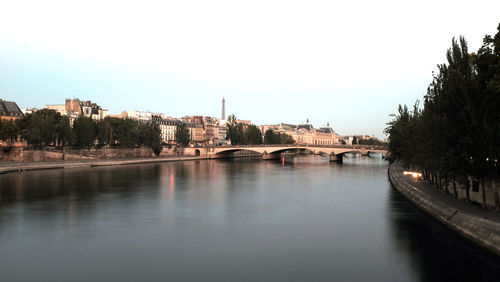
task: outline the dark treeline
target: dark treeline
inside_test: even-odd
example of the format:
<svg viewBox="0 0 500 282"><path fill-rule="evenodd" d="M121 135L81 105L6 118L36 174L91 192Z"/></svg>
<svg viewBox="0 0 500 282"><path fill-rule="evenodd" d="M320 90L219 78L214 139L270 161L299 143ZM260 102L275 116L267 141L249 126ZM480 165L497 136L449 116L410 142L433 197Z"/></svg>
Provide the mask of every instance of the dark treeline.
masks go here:
<svg viewBox="0 0 500 282"><path fill-rule="evenodd" d="M291 144L295 143L295 141L292 136L289 135L285 133L275 132L274 130L270 129L269 128L264 135L264 144Z"/></svg>
<svg viewBox="0 0 500 282"><path fill-rule="evenodd" d="M422 169L426 179L440 186L443 179L448 192L448 180L453 184L453 190L456 196L455 182L464 183L469 176L479 181L484 196L484 181L499 179L500 143L500 24L497 33L494 37L486 35L481 48L475 53L469 53L466 40L462 37L452 40L451 48L446 53L447 63L438 65L438 71L427 90L422 109L417 101L412 109L400 105L398 112L385 130L389 135L389 148L392 159L400 159L406 163ZM469 191L466 185L467 198ZM483 195L483 205L485 205L485 200ZM498 208L498 199L495 199Z"/></svg>
<svg viewBox="0 0 500 282"><path fill-rule="evenodd" d="M379 140L375 138L365 139L360 139L356 136L353 136L352 145L366 145L383 146L387 146L387 143ZM345 140L341 140L343 145L347 144Z"/></svg>
<svg viewBox="0 0 500 282"><path fill-rule="evenodd" d="M72 146L80 148L89 148L93 146L115 146L132 148L139 146L147 146L152 148L157 155L161 152L161 144L160 129L157 124L150 122L140 122L135 120L106 117L105 119L96 121L91 118L81 115L75 119L71 128L69 118L53 110L43 109L31 114L27 114L21 119L14 121L2 121L0 124L0 140L6 140L13 141L19 136L31 146L38 147L53 145L62 146Z"/></svg>
<svg viewBox="0 0 500 282"><path fill-rule="evenodd" d="M371 138L369 139L359 139L357 140L357 144L362 145L368 145L383 146L387 145L386 143L379 140L375 138ZM354 145L354 140L353 143Z"/></svg>
<svg viewBox="0 0 500 282"><path fill-rule="evenodd" d="M231 145L249 145L272 144L292 144L296 142L290 135L273 131L272 129L266 131L263 138L261 130L256 126L252 124L245 127L242 123L238 123L236 118L234 114L228 117L227 125L227 129L226 140L231 140Z"/></svg>

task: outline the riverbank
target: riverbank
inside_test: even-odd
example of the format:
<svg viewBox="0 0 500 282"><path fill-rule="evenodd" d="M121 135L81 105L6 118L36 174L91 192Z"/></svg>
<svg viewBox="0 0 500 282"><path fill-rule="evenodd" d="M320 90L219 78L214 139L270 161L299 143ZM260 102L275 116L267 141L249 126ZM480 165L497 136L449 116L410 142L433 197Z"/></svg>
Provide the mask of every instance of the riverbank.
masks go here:
<svg viewBox="0 0 500 282"><path fill-rule="evenodd" d="M488 211L483 209L478 206L462 201L457 201L451 196L443 193L429 184L411 176L403 174L403 168L400 163L396 162L389 166L388 172L389 178L394 187L404 196L414 204L447 226L478 245L500 256L500 213Z"/></svg>
<svg viewBox="0 0 500 282"><path fill-rule="evenodd" d="M2 174L32 170L57 169L79 168L84 167L90 167L111 166L135 164L155 163L166 162L185 161L200 160L207 159L199 156L179 156L175 157L154 157L144 158L122 159L106 159L90 160L68 161L57 161L35 162L4 162L0 163L0 174Z"/></svg>

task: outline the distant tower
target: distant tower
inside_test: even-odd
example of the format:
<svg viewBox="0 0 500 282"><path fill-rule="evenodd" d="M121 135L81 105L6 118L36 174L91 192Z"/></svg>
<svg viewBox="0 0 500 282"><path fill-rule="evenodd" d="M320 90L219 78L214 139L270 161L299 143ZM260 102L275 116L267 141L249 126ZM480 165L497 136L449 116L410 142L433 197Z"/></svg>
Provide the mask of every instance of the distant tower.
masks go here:
<svg viewBox="0 0 500 282"><path fill-rule="evenodd" d="M225 112L225 100L223 96L222 103L222 111L221 120L225 120L226 119Z"/></svg>

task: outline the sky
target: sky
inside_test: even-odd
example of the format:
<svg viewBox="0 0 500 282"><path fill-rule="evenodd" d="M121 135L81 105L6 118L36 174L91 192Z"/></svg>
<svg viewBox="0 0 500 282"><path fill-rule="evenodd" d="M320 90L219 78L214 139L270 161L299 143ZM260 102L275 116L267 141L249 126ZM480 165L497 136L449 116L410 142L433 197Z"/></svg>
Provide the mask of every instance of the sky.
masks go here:
<svg viewBox="0 0 500 282"><path fill-rule="evenodd" d="M462 35L468 40L470 52L477 51L485 34L495 34L500 21L500 1L271 1L106 1L26 1L22 0L10 1L0 0L0 98L15 102L22 108L42 108L49 104L63 104L66 98L92 100L115 115L127 110L149 111L175 117L190 115L221 116L221 99L226 98L226 114L234 113L238 119L251 120L254 124L301 123L308 119L316 127L329 124L340 134L367 134L385 138L383 130L400 103L411 105L418 99L422 100L438 64L444 63L446 50L450 47L452 38Z"/></svg>

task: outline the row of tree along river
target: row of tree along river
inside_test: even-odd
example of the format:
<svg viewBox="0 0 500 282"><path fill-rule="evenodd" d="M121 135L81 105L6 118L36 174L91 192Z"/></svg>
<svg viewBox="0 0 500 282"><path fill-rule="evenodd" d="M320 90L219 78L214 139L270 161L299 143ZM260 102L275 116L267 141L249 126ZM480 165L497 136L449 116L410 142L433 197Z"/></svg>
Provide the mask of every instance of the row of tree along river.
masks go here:
<svg viewBox="0 0 500 282"><path fill-rule="evenodd" d="M481 46L477 52L469 53L466 40L461 36L458 41L453 38L451 48L446 52L447 63L439 65L437 74L435 74L424 98L423 107L417 101L411 110L406 106L399 106L398 112L385 130L389 135L389 148L392 158L403 160L407 166L422 170L424 178L444 190L458 196L457 187L465 189L465 199L471 201L470 190L478 191L481 195L478 201L485 208L500 209L500 202L499 198L500 186L498 182L500 174L500 24L495 36L486 35Z"/></svg>

